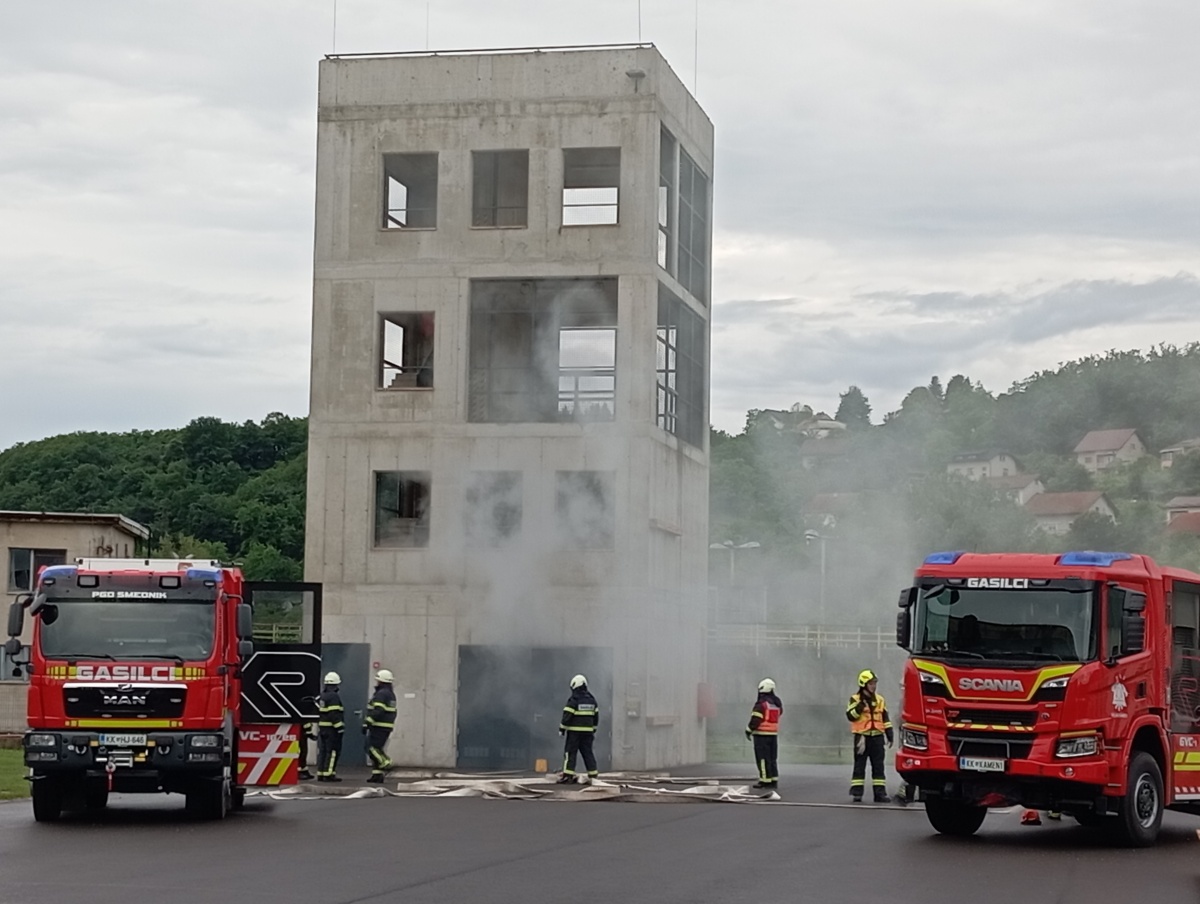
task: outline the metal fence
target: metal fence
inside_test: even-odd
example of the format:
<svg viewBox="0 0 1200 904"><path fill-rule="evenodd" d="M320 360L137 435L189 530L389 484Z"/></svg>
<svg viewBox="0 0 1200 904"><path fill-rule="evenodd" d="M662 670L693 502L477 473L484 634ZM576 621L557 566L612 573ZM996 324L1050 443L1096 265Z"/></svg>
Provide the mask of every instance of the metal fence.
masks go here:
<svg viewBox="0 0 1200 904"><path fill-rule="evenodd" d="M819 658L823 649L840 648L874 648L877 656L882 656L884 650L892 650L896 645L896 635L894 627L863 628L859 627L808 625L781 627L758 624L723 624L710 627L708 633L710 642L723 644L753 646L756 651L762 647L800 647L814 650Z"/></svg>

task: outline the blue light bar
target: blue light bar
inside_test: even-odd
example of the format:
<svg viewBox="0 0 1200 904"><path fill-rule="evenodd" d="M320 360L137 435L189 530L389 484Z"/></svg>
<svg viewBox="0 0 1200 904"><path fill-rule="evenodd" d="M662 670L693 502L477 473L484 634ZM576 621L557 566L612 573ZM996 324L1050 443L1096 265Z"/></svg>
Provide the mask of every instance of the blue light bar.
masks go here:
<svg viewBox="0 0 1200 904"><path fill-rule="evenodd" d="M41 580L51 579L56 580L60 578L71 578L77 573L78 567L74 565L56 565L45 568L41 575Z"/></svg>
<svg viewBox="0 0 1200 904"><path fill-rule="evenodd" d="M221 576L221 571L217 569L205 568L190 568L186 570L185 575L188 580L209 581L215 582L220 580Z"/></svg>
<svg viewBox="0 0 1200 904"><path fill-rule="evenodd" d="M1075 551L1063 554L1059 559L1058 564L1066 566L1085 566L1108 567L1117 561L1129 560L1133 558L1132 554L1121 552Z"/></svg>
<svg viewBox="0 0 1200 904"><path fill-rule="evenodd" d="M955 564L960 557L965 553L964 549L956 551L944 551L931 554L924 559L924 564L928 565L951 564Z"/></svg>

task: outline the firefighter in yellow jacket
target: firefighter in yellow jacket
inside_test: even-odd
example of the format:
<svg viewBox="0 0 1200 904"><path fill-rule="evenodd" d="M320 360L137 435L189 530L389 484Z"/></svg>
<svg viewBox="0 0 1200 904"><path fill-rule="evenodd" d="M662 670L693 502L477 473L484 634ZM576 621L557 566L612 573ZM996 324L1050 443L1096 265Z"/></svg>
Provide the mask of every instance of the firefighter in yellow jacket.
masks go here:
<svg viewBox="0 0 1200 904"><path fill-rule="evenodd" d="M854 761L850 791L853 801L861 802L863 798L867 761L871 764L873 794L874 803L889 803L890 799L886 792L886 780L884 771L885 741L889 748L894 741L893 728L889 718L884 697L876 692L878 678L870 669L859 672L858 680L859 690L850 697L846 713L854 739Z"/></svg>

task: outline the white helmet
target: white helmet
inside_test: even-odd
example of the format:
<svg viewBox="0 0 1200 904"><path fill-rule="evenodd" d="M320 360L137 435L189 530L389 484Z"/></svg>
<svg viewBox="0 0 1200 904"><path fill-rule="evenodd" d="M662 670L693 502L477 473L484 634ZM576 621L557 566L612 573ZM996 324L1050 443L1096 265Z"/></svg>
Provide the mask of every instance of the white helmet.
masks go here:
<svg viewBox="0 0 1200 904"><path fill-rule="evenodd" d="M341 681L340 676L335 671L329 671L324 677L324 683L327 685L340 685Z"/></svg>
<svg viewBox="0 0 1200 904"><path fill-rule="evenodd" d="M570 688L573 690L578 689L587 685L587 680L585 676L581 674L577 674L570 680Z"/></svg>
<svg viewBox="0 0 1200 904"><path fill-rule="evenodd" d="M376 675L376 680L381 683L385 683L389 684L393 683L394 679L393 673L387 669L380 669Z"/></svg>
<svg viewBox="0 0 1200 904"><path fill-rule="evenodd" d="M771 693L775 691L776 686L774 681L770 678L765 678L758 684L758 691L761 693Z"/></svg>

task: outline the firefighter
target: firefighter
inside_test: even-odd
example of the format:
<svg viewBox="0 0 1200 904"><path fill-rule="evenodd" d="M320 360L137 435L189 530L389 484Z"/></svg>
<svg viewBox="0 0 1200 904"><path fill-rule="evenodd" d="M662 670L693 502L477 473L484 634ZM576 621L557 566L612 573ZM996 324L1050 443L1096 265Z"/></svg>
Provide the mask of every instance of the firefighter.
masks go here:
<svg viewBox="0 0 1200 904"><path fill-rule="evenodd" d="M339 694L340 676L335 672L331 671L324 676L324 687L317 699L318 715L318 741L317 782L342 782L341 778L335 774L341 750L344 731L344 708Z"/></svg>
<svg viewBox="0 0 1200 904"><path fill-rule="evenodd" d="M368 704L363 730L367 737L367 751L371 761L372 771L368 783L383 783L385 774L395 766L386 753L386 745L394 727L396 711L396 698L393 688L394 677L389 669L380 669L376 675L376 684L373 695Z"/></svg>
<svg viewBox="0 0 1200 904"><path fill-rule="evenodd" d="M778 783L778 727L783 708L780 698L775 694L775 682L770 678L765 678L758 684L758 695L745 733L747 740L753 740L755 760L759 777L756 788L776 788Z"/></svg>
<svg viewBox="0 0 1200 904"><path fill-rule="evenodd" d="M889 748L894 741L893 729L888 714L884 697L876 692L878 680L873 671L866 669L859 673L858 680L859 690L850 697L846 713L854 739L854 761L850 791L853 802L862 802L867 761L870 760L875 803L889 803L890 799L886 792L886 780L884 770L884 742Z"/></svg>
<svg viewBox="0 0 1200 904"><path fill-rule="evenodd" d="M314 779L314 775L308 768L308 761L310 741L314 739L314 723L306 722L301 725L299 743L298 766L299 767L298 778L303 781L310 781ZM310 696L307 700L313 700Z"/></svg>
<svg viewBox="0 0 1200 904"><path fill-rule="evenodd" d="M558 783L563 784L576 782L575 762L577 753L581 755L587 772L587 782L599 776L593 749L594 739L599 722L599 709L595 698L588 690L586 676L577 673L570 681L571 696L564 707L558 732L565 737L565 746L563 768Z"/></svg>

